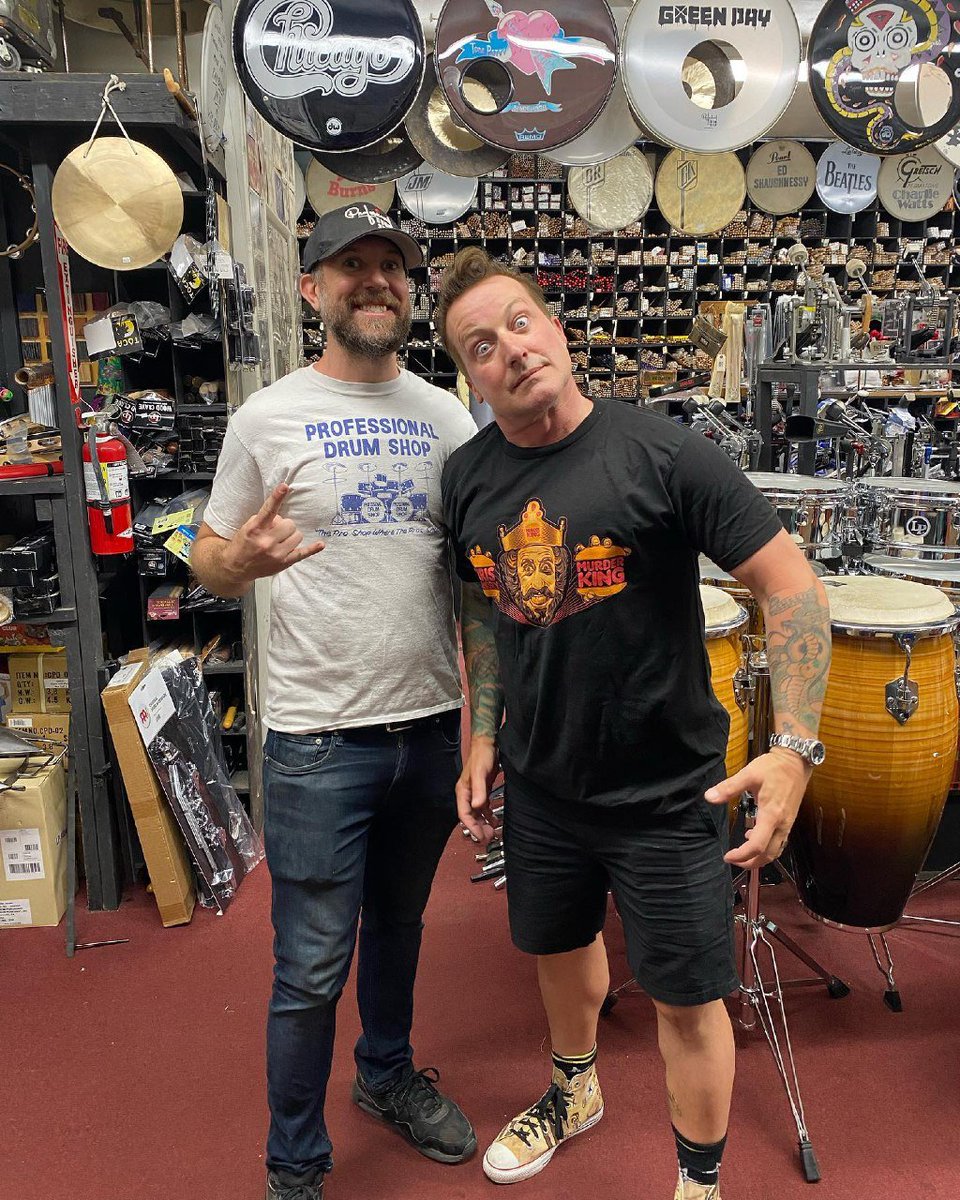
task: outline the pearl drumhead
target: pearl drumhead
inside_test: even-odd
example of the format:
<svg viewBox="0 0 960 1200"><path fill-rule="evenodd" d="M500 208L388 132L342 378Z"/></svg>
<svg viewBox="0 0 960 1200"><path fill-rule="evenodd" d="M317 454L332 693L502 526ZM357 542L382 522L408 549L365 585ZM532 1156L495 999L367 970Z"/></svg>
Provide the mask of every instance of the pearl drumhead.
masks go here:
<svg viewBox="0 0 960 1200"><path fill-rule="evenodd" d="M233 56L240 84L251 103L270 125L296 142L313 150L342 152L360 149L378 143L401 123L414 100L423 74L425 54L423 30L412 0L238 0L233 27Z"/></svg>
<svg viewBox="0 0 960 1200"><path fill-rule="evenodd" d="M907 221L924 221L940 212L952 194L954 171L933 145L924 149L886 158L880 167L878 179L879 198L885 210L896 219Z"/></svg>
<svg viewBox="0 0 960 1200"><path fill-rule="evenodd" d="M827 145L817 164L816 191L828 209L837 213L850 214L859 212L870 206L877 197L880 160L876 155L870 154L840 142Z"/></svg>
<svg viewBox="0 0 960 1200"><path fill-rule="evenodd" d="M607 232L619 230L635 221L646 212L653 194L653 175L645 157L640 151L630 148L608 161L591 166L573 167L569 173L567 183L570 200L576 210L591 228L598 232Z"/></svg>
<svg viewBox="0 0 960 1200"><path fill-rule="evenodd" d="M775 141L762 144L750 158L746 171L747 193L756 207L769 214L778 215L799 212L815 191L816 165L811 154L801 143L794 141Z"/></svg>
<svg viewBox="0 0 960 1200"><path fill-rule="evenodd" d="M430 55L427 61L423 84L406 119L407 134L424 161L446 174L476 178L490 173L507 162L510 156L508 151L488 145L464 127L454 116L437 78L435 55ZM482 85L468 78L464 80L465 96L480 107L489 102L490 94Z"/></svg>
<svg viewBox="0 0 960 1200"><path fill-rule="evenodd" d="M597 119L609 97L616 77L617 29L606 0L554 0L549 10L524 8L505 11L496 0L446 0L437 22L435 38L436 61L440 84L452 111L465 126L483 140L504 150L540 152L561 146L582 134ZM467 91L469 80L483 85L489 93L489 102L476 107Z"/></svg>
<svg viewBox="0 0 960 1200"><path fill-rule="evenodd" d="M913 581L875 576L828 576L821 580L826 592L832 625L839 630L942 632L944 625L952 626L957 620L953 604L939 588Z"/></svg>
<svg viewBox="0 0 960 1200"><path fill-rule="evenodd" d="M458 219L476 205L478 183L476 179L446 175L425 164L398 181L397 190L400 201L411 214L430 224L449 224Z"/></svg>
<svg viewBox="0 0 960 1200"><path fill-rule="evenodd" d="M637 0L627 21L621 46L621 66L625 90L638 120L661 142L703 154L735 150L760 138L784 114L795 91L801 57L801 37L790 0L767 0L758 8L721 4L703 5L665 4L660 0ZM697 96L690 83L706 74L709 80L706 95Z"/></svg>
<svg viewBox="0 0 960 1200"><path fill-rule="evenodd" d="M686 234L703 235L714 233L729 223L742 208L746 192L744 169L735 153L707 155L692 154L680 148L669 152L661 164L656 177L655 192L660 211L673 227Z"/></svg>
<svg viewBox="0 0 960 1200"><path fill-rule="evenodd" d="M707 639L725 636L746 623L747 613L730 594L716 587L700 584L700 595L705 621L705 631Z"/></svg>
<svg viewBox="0 0 960 1200"><path fill-rule="evenodd" d="M306 174L306 195L317 216L357 201L365 201L387 212L394 200L396 189L393 183L378 185L354 181L332 172L317 160L312 160Z"/></svg>
<svg viewBox="0 0 960 1200"><path fill-rule="evenodd" d="M829 0L817 16L811 32L808 49L810 89L817 107L826 124L846 143L865 152L884 155L919 149L944 136L960 121L960 48L955 42L948 0ZM937 120L923 120L924 100L921 90L940 90L930 87L934 63L949 87L946 110Z"/></svg>

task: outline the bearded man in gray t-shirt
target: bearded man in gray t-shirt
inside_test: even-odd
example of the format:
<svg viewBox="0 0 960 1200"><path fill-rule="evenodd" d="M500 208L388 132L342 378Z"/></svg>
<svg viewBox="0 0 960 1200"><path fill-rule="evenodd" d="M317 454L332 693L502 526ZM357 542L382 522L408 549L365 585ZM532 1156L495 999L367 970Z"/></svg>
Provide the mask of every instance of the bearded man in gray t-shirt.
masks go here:
<svg viewBox="0 0 960 1200"><path fill-rule="evenodd" d="M361 910L357 989L363 1031L355 1050L357 1071L352 1097L362 1110L399 1130L424 1156L457 1164L474 1153L477 1138L460 1108L436 1088L437 1071L414 1069L410 1034L423 913L440 855L457 818L454 790L460 767L460 685L450 573L441 516L440 477L447 458L477 430L455 398L398 368L396 355L411 328L407 268L422 264L421 248L380 210L362 202L321 216L305 247L300 292L326 325L326 349L321 359L253 395L232 417L191 564L202 583L221 596L240 596L259 578L271 578L265 753L265 841L272 882L275 970L267 1027L268 1097L272 1117L267 1144L267 1200L320 1200L333 1152L323 1117L337 1006L352 960Z"/></svg>

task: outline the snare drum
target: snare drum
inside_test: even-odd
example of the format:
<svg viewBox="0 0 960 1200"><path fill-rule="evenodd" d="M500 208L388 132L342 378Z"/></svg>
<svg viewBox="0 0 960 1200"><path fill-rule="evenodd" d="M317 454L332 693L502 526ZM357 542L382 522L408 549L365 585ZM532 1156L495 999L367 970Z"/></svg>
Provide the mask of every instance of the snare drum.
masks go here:
<svg viewBox="0 0 960 1200"><path fill-rule="evenodd" d="M960 555L960 484L944 480L902 477L869 478L862 481L865 531L867 539L877 552L892 556L928 559Z"/></svg>
<svg viewBox="0 0 960 1200"><path fill-rule="evenodd" d="M845 538L845 522L852 503L849 486L841 480L820 478L812 476L757 472L745 472L746 477L764 494L776 510L782 525L803 550L807 558L829 558L841 556Z"/></svg>
<svg viewBox="0 0 960 1200"><path fill-rule="evenodd" d="M745 767L748 756L748 725L746 712L737 700L733 681L742 661L740 635L745 630L748 618L747 612L726 592L715 587L701 585L700 592L705 621L705 634L714 693L728 714L730 722L725 768L728 777Z"/></svg>
<svg viewBox="0 0 960 1200"><path fill-rule="evenodd" d="M814 917L838 926L882 933L899 920L936 831L950 786L956 750L958 710L952 634L958 621L951 603L940 590L915 582L869 575L823 578L830 606L834 653L819 730L827 751L825 763L814 771L789 840L801 903Z"/></svg>

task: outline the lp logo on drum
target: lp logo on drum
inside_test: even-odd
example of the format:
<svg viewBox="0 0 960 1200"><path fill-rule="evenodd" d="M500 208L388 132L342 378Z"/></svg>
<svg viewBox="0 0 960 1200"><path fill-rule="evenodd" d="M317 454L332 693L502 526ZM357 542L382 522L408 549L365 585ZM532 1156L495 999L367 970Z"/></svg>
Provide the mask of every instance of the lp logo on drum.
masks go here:
<svg viewBox="0 0 960 1200"><path fill-rule="evenodd" d="M924 538L928 535L931 529L931 524L928 518L922 515L916 515L909 518L905 523L905 531L910 535L915 537Z"/></svg>

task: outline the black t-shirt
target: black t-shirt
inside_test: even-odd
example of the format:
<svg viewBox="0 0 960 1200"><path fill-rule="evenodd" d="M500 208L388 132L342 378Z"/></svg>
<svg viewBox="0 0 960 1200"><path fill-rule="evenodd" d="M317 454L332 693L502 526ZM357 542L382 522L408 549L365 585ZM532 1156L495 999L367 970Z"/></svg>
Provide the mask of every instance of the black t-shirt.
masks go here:
<svg viewBox="0 0 960 1200"><path fill-rule="evenodd" d="M593 410L568 438L544 447L522 448L509 443L493 423L452 454L443 471L444 512L462 580L481 584L495 606L495 634L507 715L499 744L505 768L551 797L606 806L643 803L667 813L689 802L694 793L722 778L729 718L711 690L698 585L700 551L728 572L745 561L782 528L767 500L716 445L665 418L622 402L595 401Z"/></svg>

